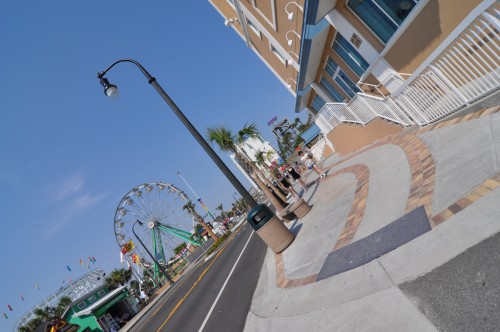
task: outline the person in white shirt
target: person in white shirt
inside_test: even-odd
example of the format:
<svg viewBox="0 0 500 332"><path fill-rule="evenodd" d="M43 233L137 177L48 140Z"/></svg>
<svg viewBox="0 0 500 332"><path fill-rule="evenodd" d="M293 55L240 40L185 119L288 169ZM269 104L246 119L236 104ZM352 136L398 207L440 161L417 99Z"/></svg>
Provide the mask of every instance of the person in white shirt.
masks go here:
<svg viewBox="0 0 500 332"><path fill-rule="evenodd" d="M303 151L299 151L298 154L300 157L301 162L309 169L311 169L315 171L320 177L321 178L327 177L326 173L322 169L317 166L312 157L312 155L305 154Z"/></svg>

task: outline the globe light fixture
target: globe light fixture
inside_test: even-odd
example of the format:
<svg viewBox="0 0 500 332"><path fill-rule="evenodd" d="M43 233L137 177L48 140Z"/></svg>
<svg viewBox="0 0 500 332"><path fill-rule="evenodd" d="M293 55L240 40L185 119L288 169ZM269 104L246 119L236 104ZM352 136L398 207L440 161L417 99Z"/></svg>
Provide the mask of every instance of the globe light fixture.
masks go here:
<svg viewBox="0 0 500 332"><path fill-rule="evenodd" d="M103 78L100 79L100 84L104 87L104 91L105 95L109 97L114 99L118 97L119 95L118 89L116 85L111 84L107 79L103 77Z"/></svg>

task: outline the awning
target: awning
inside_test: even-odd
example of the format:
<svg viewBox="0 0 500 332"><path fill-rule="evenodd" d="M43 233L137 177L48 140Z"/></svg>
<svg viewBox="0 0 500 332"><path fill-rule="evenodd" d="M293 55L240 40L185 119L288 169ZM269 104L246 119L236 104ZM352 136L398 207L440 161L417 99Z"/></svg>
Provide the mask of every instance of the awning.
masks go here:
<svg viewBox="0 0 500 332"><path fill-rule="evenodd" d="M126 287L124 286L123 286L116 289L109 293L98 301L92 305L77 313L72 316L74 317L78 317L86 315L90 315L93 311L102 306L119 294ZM118 301L113 301L113 304L117 302Z"/></svg>
<svg viewBox="0 0 500 332"><path fill-rule="evenodd" d="M321 132L320 128L315 124L312 124L307 130L300 134L300 135L304 140L304 145L307 144L317 137Z"/></svg>

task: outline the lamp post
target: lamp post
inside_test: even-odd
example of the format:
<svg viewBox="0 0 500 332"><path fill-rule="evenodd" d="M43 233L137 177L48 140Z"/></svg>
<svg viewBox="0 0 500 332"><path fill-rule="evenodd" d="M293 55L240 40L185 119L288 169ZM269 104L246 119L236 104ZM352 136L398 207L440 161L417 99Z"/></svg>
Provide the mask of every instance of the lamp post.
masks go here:
<svg viewBox="0 0 500 332"><path fill-rule="evenodd" d="M107 78L103 76L118 63L127 62L131 63L137 66L147 79L148 83L151 84L181 121L215 163L240 194L247 203L252 207L257 206L256 202L241 183L223 162L220 158L181 111L173 101L157 82L155 78L138 62L132 59L121 59L116 61L103 71L99 72L97 76L102 86L104 87L106 96L113 98L118 97L118 91L117 86L110 83Z"/></svg>
<svg viewBox="0 0 500 332"><path fill-rule="evenodd" d="M152 254L144 244L140 238L139 238L134 229L135 226L138 222L141 226L142 225L144 224L139 220L137 219L134 223L132 227L132 231L134 235L151 258L157 265L163 274L164 274L170 285L173 285L173 282L168 275L167 271L161 265Z"/></svg>

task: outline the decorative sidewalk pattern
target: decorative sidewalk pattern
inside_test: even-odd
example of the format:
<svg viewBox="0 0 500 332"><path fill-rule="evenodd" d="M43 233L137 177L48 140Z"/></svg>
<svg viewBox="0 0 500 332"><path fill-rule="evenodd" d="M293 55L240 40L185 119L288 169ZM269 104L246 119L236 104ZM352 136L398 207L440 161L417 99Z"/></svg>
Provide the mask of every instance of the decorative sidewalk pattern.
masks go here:
<svg viewBox="0 0 500 332"><path fill-rule="evenodd" d="M366 151L388 144L398 145L406 153L411 173L411 182L409 195L405 211L405 215L420 206L424 207L432 229L444 222L496 188L500 186L500 173L488 179L444 210L433 215L432 206L436 169L435 162L429 149L423 140L418 137L419 134L449 126L465 121L487 116L500 111L500 107L494 107L472 113L410 132L403 132L388 136L373 143L348 156L328 168L330 169ZM354 237L363 219L369 187L369 171L367 165L357 164L342 169L328 175L322 183L344 173L351 173L355 175L357 182L355 193L351 208L343 229L337 241L332 249L332 253L350 244ZM317 281L318 273L299 279L288 279L285 275L284 263L282 254L276 254L276 285L281 288L290 288L303 286Z"/></svg>

